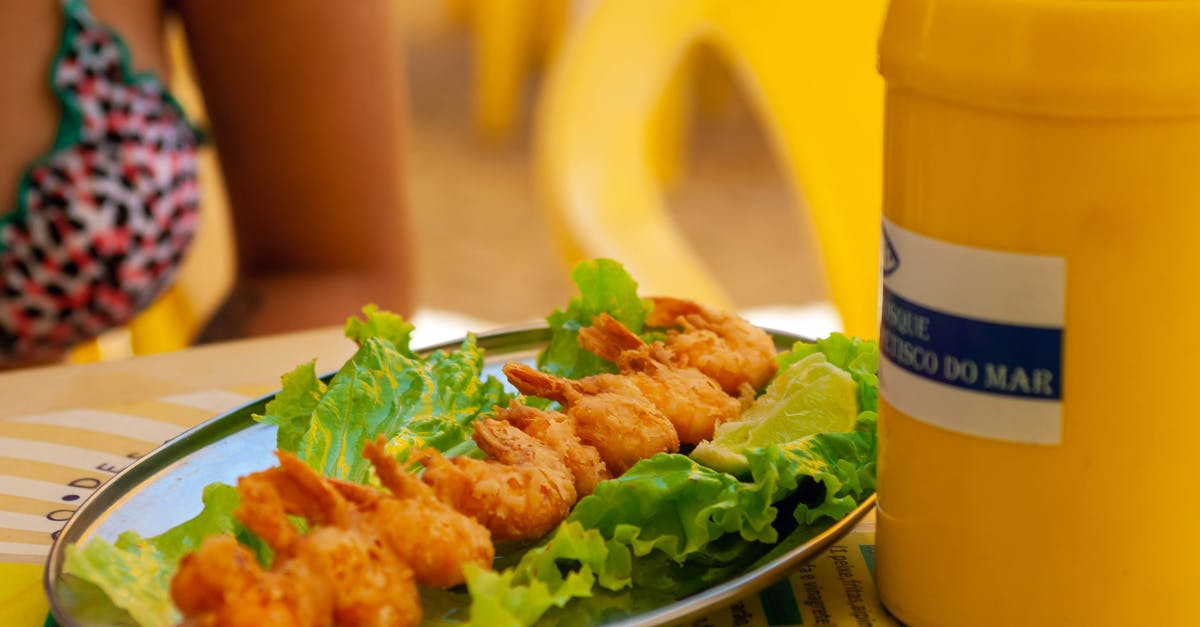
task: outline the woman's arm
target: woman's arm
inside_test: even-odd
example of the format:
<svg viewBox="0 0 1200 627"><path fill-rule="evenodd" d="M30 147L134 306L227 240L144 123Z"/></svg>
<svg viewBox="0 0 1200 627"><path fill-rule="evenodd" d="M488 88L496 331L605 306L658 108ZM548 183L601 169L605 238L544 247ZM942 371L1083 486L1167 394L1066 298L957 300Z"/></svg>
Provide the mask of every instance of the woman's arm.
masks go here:
<svg viewBox="0 0 1200 627"><path fill-rule="evenodd" d="M399 29L393 0L355 0L347 3L318 0L182 0L179 5L227 187L238 260L238 277L231 295L201 339L222 339L340 323L368 302L410 315L414 291L409 226L405 211L402 160L405 92Z"/></svg>

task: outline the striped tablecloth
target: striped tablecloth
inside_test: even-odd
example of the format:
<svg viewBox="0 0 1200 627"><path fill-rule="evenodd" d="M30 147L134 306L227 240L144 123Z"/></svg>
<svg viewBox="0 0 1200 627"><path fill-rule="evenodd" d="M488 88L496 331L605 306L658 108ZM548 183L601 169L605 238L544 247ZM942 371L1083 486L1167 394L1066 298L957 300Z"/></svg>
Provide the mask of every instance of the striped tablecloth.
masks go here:
<svg viewBox="0 0 1200 627"><path fill-rule="evenodd" d="M66 409L0 420L0 563L43 563L57 533L81 503L98 487L134 460L193 426L271 391L267 386L247 386L236 389L190 392L122 405Z"/></svg>

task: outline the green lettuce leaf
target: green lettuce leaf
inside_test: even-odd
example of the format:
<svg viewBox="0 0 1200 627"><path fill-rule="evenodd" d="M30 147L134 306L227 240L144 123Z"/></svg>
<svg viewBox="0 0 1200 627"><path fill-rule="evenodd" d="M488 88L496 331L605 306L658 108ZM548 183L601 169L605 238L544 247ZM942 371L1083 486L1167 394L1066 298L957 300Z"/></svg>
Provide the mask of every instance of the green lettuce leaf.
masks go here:
<svg viewBox="0 0 1200 627"><path fill-rule="evenodd" d="M615 372L615 365L584 350L578 343L578 330L590 325L593 318L600 313L607 313L637 334L641 332L646 318L652 306L649 301L637 296L637 284L619 263L608 259L594 259L577 264L570 275L580 290L579 296L571 299L566 310L556 310L546 319L553 335L548 346L538 355L537 364L539 369L560 377L579 378L602 372Z"/></svg>
<svg viewBox="0 0 1200 627"><path fill-rule="evenodd" d="M749 476L746 480L707 467L684 455L662 454L637 463L621 477L600 483L593 494L578 501L568 520L546 545L532 549L516 567L480 577L487 585L472 586L472 620L480 624L586 624L647 609L726 581L765 559L801 544L853 510L875 490L877 379L877 344L836 334L815 344L801 343L780 358L782 370L818 352L821 361L849 373L859 389L848 392L851 411L859 410L850 432L812 434L785 442L772 442L744 451ZM587 542L556 542L561 532L591 539ZM613 555L628 555L629 562L609 559ZM596 583L589 588L583 584L593 578ZM778 516L780 508L792 515Z"/></svg>
<svg viewBox="0 0 1200 627"><path fill-rule="evenodd" d="M450 454L462 454L475 450L471 436L475 419L497 405L507 405L510 396L493 376L482 381L483 353L473 336L468 336L457 352L438 351L425 358L406 356L385 339L368 337L363 340L358 351L335 375L314 410L308 428L300 438L295 452L297 456L327 476L365 482L370 472L370 464L360 455L366 443L382 433L388 440L388 452L403 460L421 448L432 447Z"/></svg>
<svg viewBox="0 0 1200 627"><path fill-rule="evenodd" d="M405 390L402 401L404 405L396 422L397 427L389 440L388 451L403 460L422 447L434 447L448 456L465 455L482 455L471 438L475 421L498 406L507 406L512 397L504 388L504 384L493 376L483 377L484 351L478 347L476 337L469 334L456 352L437 351L422 360L419 377L412 377L413 386Z"/></svg>
<svg viewBox="0 0 1200 627"><path fill-rule="evenodd" d="M470 567L464 571L471 598L469 625L529 625L535 622L550 608L565 606L571 599L592 596L594 587L598 584L609 589L619 589L629 585L631 564L629 551L619 544L606 540L598 531L585 529L580 523L568 521L559 526L546 542L526 552L516 566L499 571Z"/></svg>
<svg viewBox="0 0 1200 627"><path fill-rule="evenodd" d="M777 357L779 372L783 372L792 364L814 353L822 353L830 363L848 372L859 385L859 399L860 411L878 412L878 379L877 375L879 355L878 345L876 341L847 336L841 333L834 333L829 336L814 343L802 341L796 342L791 350L780 353Z"/></svg>
<svg viewBox="0 0 1200 627"><path fill-rule="evenodd" d="M313 414L328 388L315 374L315 360L298 366L281 377L281 390L266 406L262 415L254 418L260 422L277 425L277 448L294 453L299 450L301 440L310 428ZM413 326L397 314L381 310L373 304L363 307L363 319L352 317L347 320L344 330L345 336L361 346L370 339L384 340L397 352L408 357L415 357L409 346Z"/></svg>
<svg viewBox="0 0 1200 627"><path fill-rule="evenodd" d="M359 348L325 386L318 380L311 364L302 365L283 377L281 392L267 405L260 421L278 425L278 448L291 452L325 475L364 483L370 474L370 464L360 455L365 444L379 433L389 438L388 451L405 460L415 451L429 446L449 454L478 454L470 437L474 420L497 405L507 404L510 397L495 377L482 378L483 352L470 334L456 352L437 351L426 357L416 356L408 347L412 326L397 315L364 307L365 320L349 319L345 334L359 344Z"/></svg>
<svg viewBox="0 0 1200 627"><path fill-rule="evenodd" d="M144 539L132 530L121 534L113 544L97 537L82 547L73 545L66 548L64 572L72 583L72 596L93 601L87 603L94 611L97 588L111 603L144 627L165 627L176 624L181 617L170 600L169 584L183 556L199 547L205 537L225 533L247 533L231 515L238 503L238 494L234 487L222 484L211 484L205 488L203 496L204 508L197 516L157 536Z"/></svg>
<svg viewBox="0 0 1200 627"><path fill-rule="evenodd" d="M495 377L482 378L483 352L469 335L457 352L438 351L420 358L408 348L411 326L396 315L365 307L365 320L350 319L345 332L360 348L325 385L317 378L312 361L282 376L282 389L256 419L278 427L277 443L326 475L363 482L369 478L369 463L360 455L365 443L380 432L389 438L388 449L402 459L421 447L434 447L450 455L477 452L471 437L473 420L494 406L507 404L510 397ZM215 483L205 488L202 514L153 538L145 539L130 531L112 543L96 538L84 546L69 547L66 567L77 597L103 612L115 606L119 611L106 613L104 618L154 626L174 624L179 618L169 600L169 585L182 555L195 549L206 536L231 532L266 565L270 562L270 549L232 517L238 494L233 487Z"/></svg>
<svg viewBox="0 0 1200 627"><path fill-rule="evenodd" d="M281 377L281 390L266 404L263 415L255 417L260 422L277 425L277 448L295 452L304 434L309 428L311 417L321 399L327 390L327 386L315 375L315 360L298 366Z"/></svg>
<svg viewBox="0 0 1200 627"><path fill-rule="evenodd" d="M852 433L820 434L748 452L752 478L746 481L706 467L680 454L661 454L638 463L620 477L599 484L593 494L579 501L569 518L544 545L531 549L513 569L480 572L478 584L470 583L472 624L588 624L649 609L721 583L745 571L775 547L782 534L792 548L844 516L875 490L875 415L870 411L861 415ZM792 516L777 516L783 506Z"/></svg>
<svg viewBox="0 0 1200 627"><path fill-rule="evenodd" d="M681 561L702 550L718 537L733 532L748 540L772 543L778 538L771 524L776 514L769 499L772 494L728 474L710 469L681 454L660 454L638 462L620 477L598 484L594 493L580 500L568 518L630 547L634 555L642 556L656 550L664 553L676 561Z"/></svg>
<svg viewBox="0 0 1200 627"><path fill-rule="evenodd" d="M877 442L876 437L877 415L873 412L863 412L858 419L854 430L847 433L822 433L779 445L773 445L747 452L753 483L770 494L770 500L774 502L796 493L799 499L793 513L797 522L803 525L812 524L822 519L836 520L851 512L864 499L875 492Z"/></svg>
<svg viewBox="0 0 1200 627"><path fill-rule="evenodd" d="M388 341L399 351L408 356L414 356L410 349L411 335L415 327L398 314L384 310L380 310L375 304L369 304L363 308L363 320L352 316L347 320L344 331L345 336L360 345L369 338L376 338Z"/></svg>

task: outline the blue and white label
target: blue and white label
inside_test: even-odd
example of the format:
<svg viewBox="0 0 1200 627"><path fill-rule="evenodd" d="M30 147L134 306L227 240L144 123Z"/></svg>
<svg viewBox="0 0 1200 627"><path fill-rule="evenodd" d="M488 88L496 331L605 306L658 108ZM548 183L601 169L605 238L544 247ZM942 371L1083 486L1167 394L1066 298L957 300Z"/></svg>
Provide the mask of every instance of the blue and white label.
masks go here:
<svg viewBox="0 0 1200 627"><path fill-rule="evenodd" d="M883 278L880 381L880 393L893 407L927 424L966 434L1015 442L1050 445L1062 443L1062 357L1065 310L1065 261L1062 257L1005 252L959 245L927 237L898 226L884 218L882 244Z"/></svg>

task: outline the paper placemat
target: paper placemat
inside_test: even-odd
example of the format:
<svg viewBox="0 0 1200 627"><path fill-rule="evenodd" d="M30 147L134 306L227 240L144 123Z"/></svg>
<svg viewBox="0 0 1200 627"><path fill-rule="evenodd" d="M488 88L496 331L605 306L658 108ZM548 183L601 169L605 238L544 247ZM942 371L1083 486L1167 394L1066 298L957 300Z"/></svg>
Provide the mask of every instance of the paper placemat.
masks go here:
<svg viewBox="0 0 1200 627"><path fill-rule="evenodd" d="M135 460L195 425L271 392L272 388L264 386L250 386L233 389L185 393L132 404L99 408L75 408L0 420L0 563L43 563L57 533L92 492Z"/></svg>

